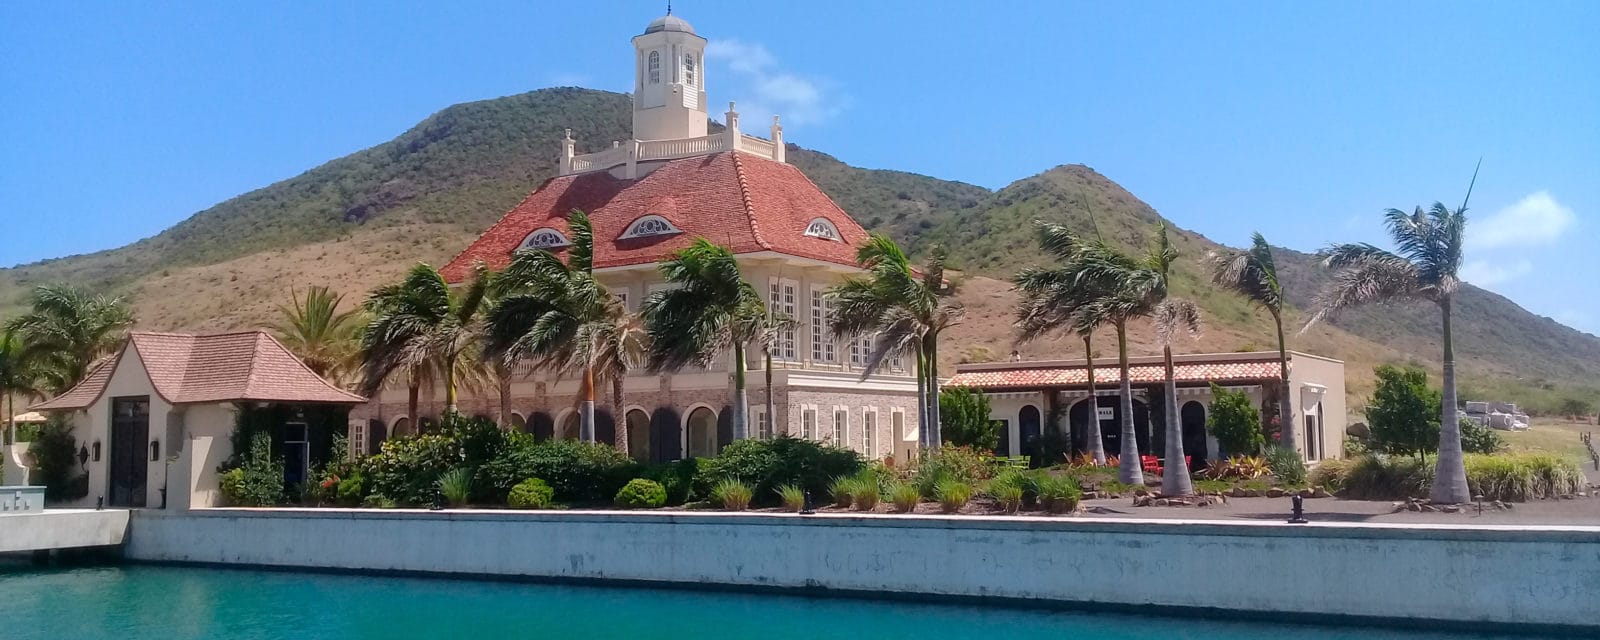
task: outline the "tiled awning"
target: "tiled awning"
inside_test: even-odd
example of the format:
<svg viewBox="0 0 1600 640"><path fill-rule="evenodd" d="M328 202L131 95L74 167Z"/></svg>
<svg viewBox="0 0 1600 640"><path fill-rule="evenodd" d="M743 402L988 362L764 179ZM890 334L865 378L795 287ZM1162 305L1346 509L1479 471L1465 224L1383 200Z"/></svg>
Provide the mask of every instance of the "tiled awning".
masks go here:
<svg viewBox="0 0 1600 640"><path fill-rule="evenodd" d="M1088 381L1087 368L1080 366L1027 367L1021 364L1015 368L959 372L946 385L977 388L987 390L1061 388L1086 386ZM1281 380L1280 367L1277 361L1195 362L1174 364L1174 378L1177 383L1195 383ZM1164 367L1159 364L1139 364L1130 367L1130 381L1134 384L1150 384L1164 381ZM1097 366L1094 371L1097 385L1118 385L1121 381L1120 370L1116 367Z"/></svg>

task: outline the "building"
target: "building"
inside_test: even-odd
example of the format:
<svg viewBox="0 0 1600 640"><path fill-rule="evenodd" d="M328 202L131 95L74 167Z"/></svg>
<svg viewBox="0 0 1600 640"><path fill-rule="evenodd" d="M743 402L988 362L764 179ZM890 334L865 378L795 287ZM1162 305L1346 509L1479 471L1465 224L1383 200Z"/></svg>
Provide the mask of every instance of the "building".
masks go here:
<svg viewBox="0 0 1600 640"><path fill-rule="evenodd" d="M233 438L242 413L253 416L259 427L273 433L274 454L285 459L286 484L304 483L313 461L325 459L332 434L346 431L348 409L367 400L344 391L317 376L271 336L261 330L208 335L132 332L115 355L100 362L80 383L56 397L32 407L36 411L65 414L73 428L85 489L80 497L53 506L94 506L103 498L107 507L165 507L170 501L179 508L216 506L220 504L218 468L234 454Z"/></svg>
<svg viewBox="0 0 1600 640"><path fill-rule="evenodd" d="M518 248L544 248L560 254L569 243L567 218L574 209L590 215L595 235L594 264L597 277L634 312L648 294L665 286L656 265L700 236L727 247L737 255L746 280L767 293L769 306L800 323L779 342L771 390L766 389L759 350L750 350L750 432L754 438L785 434L844 445L874 459L915 450L916 385L908 362L892 361L884 372L862 377L871 339L838 340L828 332L832 303L826 291L847 276L861 272L853 257L868 233L795 167L786 163L782 129L775 115L764 139L744 133L736 108L730 103L720 132L709 133L702 55L707 42L683 19L670 15L654 20L634 39L633 140L600 142L598 151L577 154L581 132L568 132L560 147L559 175L542 184L442 269L447 279L460 283L478 263L503 268ZM731 439L731 353L707 368L667 375L637 375L626 378L624 407L613 407L608 393L597 397L596 438L612 442L617 420L626 420L630 453L644 461L713 455ZM578 438L578 380L549 371L522 371L511 384L512 423L541 437ZM389 433L407 433L442 409L442 392L435 388L419 409L422 417L408 416L405 389L386 389L364 415L370 420L363 444L370 452ZM497 390L468 390L460 402L463 412L494 416L499 405ZM767 415L766 395L773 396L774 415Z"/></svg>
<svg viewBox="0 0 1600 640"><path fill-rule="evenodd" d="M1069 425L1072 451L1086 451L1089 414L1087 367L1080 361L1029 361L959 365L948 385L981 389L991 401L991 417L1003 425L999 455L1034 455L1041 437ZM1185 452L1196 466L1225 454L1205 428L1214 385L1246 393L1264 413L1276 414L1276 395L1282 379L1277 351L1243 353L1174 355L1174 372ZM1289 372L1297 447L1308 461L1342 457L1346 415L1343 361L1290 351ZM1134 420L1141 453L1163 456L1165 436L1159 400L1151 405L1164 391L1164 365L1161 356L1130 357ZM1115 358L1095 360L1096 418L1100 421L1104 447L1109 456L1121 450L1120 368ZM1048 416L1059 416L1050 426Z"/></svg>

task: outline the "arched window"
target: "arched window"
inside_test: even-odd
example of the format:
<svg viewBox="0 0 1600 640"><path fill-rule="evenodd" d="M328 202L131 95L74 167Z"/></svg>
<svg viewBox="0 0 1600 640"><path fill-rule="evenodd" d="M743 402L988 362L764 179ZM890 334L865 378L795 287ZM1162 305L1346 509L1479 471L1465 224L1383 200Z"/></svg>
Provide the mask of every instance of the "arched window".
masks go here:
<svg viewBox="0 0 1600 640"><path fill-rule="evenodd" d="M841 237L836 227L831 222L824 218L816 218L809 223L803 235L841 242Z"/></svg>
<svg viewBox="0 0 1600 640"><path fill-rule="evenodd" d="M548 249L564 247L571 244L565 235L555 229L546 227L535 230L526 237L520 246L529 249Z"/></svg>
<svg viewBox="0 0 1600 640"><path fill-rule="evenodd" d="M696 60L694 54L685 54L683 63L684 73L684 82L690 87L696 87Z"/></svg>
<svg viewBox="0 0 1600 640"><path fill-rule="evenodd" d="M682 232L664 218L658 215L645 215L632 222L620 238L624 239L676 234Z"/></svg>
<svg viewBox="0 0 1600 640"><path fill-rule="evenodd" d="M648 58L648 75L650 84L659 84L660 80L660 56L658 51L650 51Z"/></svg>

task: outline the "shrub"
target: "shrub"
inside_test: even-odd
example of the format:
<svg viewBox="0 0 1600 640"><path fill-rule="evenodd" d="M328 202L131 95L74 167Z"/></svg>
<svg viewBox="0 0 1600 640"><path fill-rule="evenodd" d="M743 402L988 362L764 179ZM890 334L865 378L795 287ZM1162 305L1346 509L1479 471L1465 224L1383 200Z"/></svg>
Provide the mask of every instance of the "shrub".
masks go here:
<svg viewBox="0 0 1600 640"><path fill-rule="evenodd" d="M614 504L620 507L629 508L658 508L664 506L667 500L667 493L664 487L658 483L647 479L637 478L628 482L616 495L614 499Z"/></svg>
<svg viewBox="0 0 1600 640"><path fill-rule="evenodd" d="M371 508L394 508L398 505L394 501L379 495L375 494L368 496L361 501L361 506Z"/></svg>
<svg viewBox="0 0 1600 640"><path fill-rule="evenodd" d="M1082 498L1082 492L1078 484L1071 477L1065 476L1046 475L1038 480L1039 501L1043 507L1053 513L1068 513L1076 510Z"/></svg>
<svg viewBox="0 0 1600 640"><path fill-rule="evenodd" d="M1352 462L1346 474L1343 496L1356 499L1371 499L1390 500L1426 496L1431 485L1434 471L1434 466L1418 458L1386 456L1374 454L1360 458Z"/></svg>
<svg viewBox="0 0 1600 640"><path fill-rule="evenodd" d="M941 448L936 451L929 452L917 465L913 474L913 482L924 496L934 499L937 486L942 480L951 480L973 486L992 477L995 470L987 456L972 448L955 446Z"/></svg>
<svg viewBox="0 0 1600 640"><path fill-rule="evenodd" d="M893 505L893 511L900 513L907 513L913 511L921 500L921 494L914 485L897 481L890 488L887 494Z"/></svg>
<svg viewBox="0 0 1600 640"><path fill-rule="evenodd" d="M851 491L852 501L855 509L863 511L873 511L881 500L881 491L875 474L871 475L864 474L852 482Z"/></svg>
<svg viewBox="0 0 1600 640"><path fill-rule="evenodd" d="M686 458L679 460L647 467L640 475L645 478L661 484L666 492L667 505L682 505L691 498L693 487L693 479L697 475L701 459L697 458Z"/></svg>
<svg viewBox="0 0 1600 640"><path fill-rule="evenodd" d="M1377 386L1365 411L1370 433L1368 447L1375 452L1402 455L1420 456L1438 450L1441 409L1440 392L1428 388L1426 372L1419 368L1385 365L1376 368Z"/></svg>
<svg viewBox="0 0 1600 640"><path fill-rule="evenodd" d="M785 510L797 512L804 510L806 507L806 496L804 490L797 485L789 484L778 488L777 491L781 503Z"/></svg>
<svg viewBox="0 0 1600 640"><path fill-rule="evenodd" d="M252 437L248 451L241 459L241 465L224 473L220 489L227 502L237 506L255 507L276 505L284 500L284 464L282 460L273 457L271 453L271 434L259 431Z"/></svg>
<svg viewBox="0 0 1600 640"><path fill-rule="evenodd" d="M508 495L508 503L510 507L520 509L541 509L550 507L553 503L554 497L554 490L544 480L537 478L528 478L513 486Z"/></svg>
<svg viewBox="0 0 1600 640"><path fill-rule="evenodd" d="M864 463L856 453L847 449L786 436L781 436L770 440L750 439L735 441L723 449L717 456L702 460L694 479L694 495L709 496L712 488L724 480L736 479L750 486L754 492L764 498L776 495L777 487L792 484L820 496L829 489L830 482L835 478L852 475L863 469Z"/></svg>
<svg viewBox="0 0 1600 640"><path fill-rule="evenodd" d="M29 443L27 451L32 459L30 478L32 484L46 486L45 496L47 500L57 501L74 500L86 496L88 492L88 476L80 471L76 456L78 449L70 424L53 415L49 421L39 426L31 438L26 439ZM25 440L19 430L19 442Z"/></svg>
<svg viewBox="0 0 1600 640"><path fill-rule="evenodd" d="M712 494L714 500L722 505L725 510L734 511L742 511L748 509L752 496L752 491L749 486L735 479L728 479L717 484L714 488Z"/></svg>
<svg viewBox="0 0 1600 640"><path fill-rule="evenodd" d="M479 469L479 477L493 495L504 495L515 484L526 478L541 478L553 489L556 499L566 502L597 502L611 499L626 482L634 477L639 466L629 457L602 443L564 440L548 440L542 442L525 444L509 449Z"/></svg>
<svg viewBox="0 0 1600 640"><path fill-rule="evenodd" d="M357 470L340 479L336 491L336 498L340 504L351 505L356 505L362 502L362 498L366 495L365 477Z"/></svg>
<svg viewBox="0 0 1600 640"><path fill-rule="evenodd" d="M416 505L430 504L440 476L462 463L461 448L456 440L444 434L424 434L391 439L385 442L381 452L364 460L361 470L368 480L371 492L399 504Z"/></svg>
<svg viewBox="0 0 1600 640"><path fill-rule="evenodd" d="M1338 493L1344 490L1347 475L1351 466L1349 461L1336 459L1322 460L1309 474L1308 480L1311 485L1321 487L1331 493Z"/></svg>
<svg viewBox="0 0 1600 640"><path fill-rule="evenodd" d="M1223 451L1232 455L1253 455L1259 453L1265 441L1261 426L1260 413L1243 391L1230 391L1213 383L1210 390L1213 396L1207 420L1207 430L1216 437Z"/></svg>
<svg viewBox="0 0 1600 640"><path fill-rule="evenodd" d="M474 474L473 470L465 467L458 467L441 475L438 482L438 489L451 506L462 506L467 503L471 493L472 483Z"/></svg>
<svg viewBox="0 0 1600 640"><path fill-rule="evenodd" d="M951 478L947 478L936 483L934 491L935 497L939 502L943 511L947 513L956 513L969 502L972 492L971 485Z"/></svg>
<svg viewBox="0 0 1600 640"><path fill-rule="evenodd" d="M1469 486L1474 496L1481 495L1490 500L1515 501L1550 498L1573 494L1581 488L1585 481L1582 471L1573 463L1545 454L1525 453L1502 455L1467 455L1465 461Z"/></svg>
<svg viewBox="0 0 1600 640"><path fill-rule="evenodd" d="M987 492L997 501L1005 513L1015 513L1020 509L1023 499L1023 489L1019 486L1006 484L998 486L991 486Z"/></svg>
<svg viewBox="0 0 1600 640"><path fill-rule="evenodd" d="M963 387L949 387L940 391L939 397L940 425L943 438L948 445L968 447L980 450L991 451L997 447L1000 438L999 423L990 418L991 406L987 396L980 391Z"/></svg>
<svg viewBox="0 0 1600 640"><path fill-rule="evenodd" d="M1491 454L1499 452L1505 448L1505 444L1498 434L1489 426L1464 417L1459 420L1463 453Z"/></svg>
<svg viewBox="0 0 1600 640"><path fill-rule="evenodd" d="M1273 445L1267 449L1265 459L1266 464L1271 473L1279 482L1289 485L1305 485L1307 478L1307 469L1298 452L1290 448Z"/></svg>
<svg viewBox="0 0 1600 640"><path fill-rule="evenodd" d="M848 508L853 502L856 488L860 481L855 477L837 478L829 487L829 493L833 500L833 506L837 508Z"/></svg>

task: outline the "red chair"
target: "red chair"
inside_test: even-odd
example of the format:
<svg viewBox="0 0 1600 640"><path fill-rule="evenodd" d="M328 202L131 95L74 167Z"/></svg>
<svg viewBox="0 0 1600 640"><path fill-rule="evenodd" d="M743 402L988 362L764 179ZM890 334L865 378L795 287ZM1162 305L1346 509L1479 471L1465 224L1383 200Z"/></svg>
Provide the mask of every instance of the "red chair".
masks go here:
<svg viewBox="0 0 1600 640"><path fill-rule="evenodd" d="M1155 456L1145 455L1140 456L1142 469L1147 473L1160 474L1162 471L1162 466L1159 459Z"/></svg>

